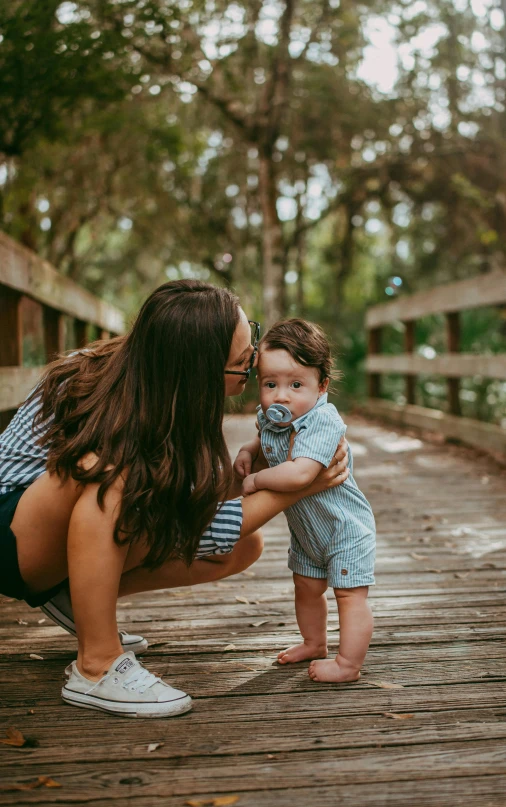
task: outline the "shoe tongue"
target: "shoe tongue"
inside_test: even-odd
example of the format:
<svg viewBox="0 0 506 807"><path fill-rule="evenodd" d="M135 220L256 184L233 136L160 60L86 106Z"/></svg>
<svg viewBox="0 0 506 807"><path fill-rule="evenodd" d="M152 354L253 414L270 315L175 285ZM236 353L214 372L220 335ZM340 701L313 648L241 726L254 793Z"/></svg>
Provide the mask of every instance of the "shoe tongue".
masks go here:
<svg viewBox="0 0 506 807"><path fill-rule="evenodd" d="M135 665L138 664L137 660L133 652L131 651L122 654L114 661L110 668L109 673L115 673L119 675L124 675L130 672Z"/></svg>

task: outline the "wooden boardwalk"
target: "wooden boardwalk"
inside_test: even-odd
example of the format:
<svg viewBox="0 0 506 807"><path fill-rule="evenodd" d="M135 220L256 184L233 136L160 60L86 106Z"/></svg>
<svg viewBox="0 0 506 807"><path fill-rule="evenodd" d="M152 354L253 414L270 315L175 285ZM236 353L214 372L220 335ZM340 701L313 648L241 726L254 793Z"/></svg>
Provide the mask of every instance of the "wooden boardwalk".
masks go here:
<svg viewBox="0 0 506 807"><path fill-rule="evenodd" d="M277 651L297 639L291 576L286 566L287 530L283 515L267 526L264 556L252 569L232 579L205 586L137 596L119 606L122 626L144 633L152 643L144 658L150 668L194 696L194 710L178 719L131 721L63 705L59 695L63 669L74 656L75 642L36 610L0 597L1 738L10 725L38 743L35 747L13 748L0 744L0 805L43 803L65 805L175 807L183 804L249 807L383 807L505 806L506 801L506 525L505 476L492 461L462 449L420 442L353 417L348 435L354 448L357 480L373 505L378 525L377 585L372 592L375 632L361 682L344 685L314 684L307 676L307 663L283 668L275 664ZM227 422L232 451L251 429L252 418L235 417ZM338 639L336 607L330 605L331 649L335 651ZM28 788L40 777L49 777L61 786Z"/></svg>

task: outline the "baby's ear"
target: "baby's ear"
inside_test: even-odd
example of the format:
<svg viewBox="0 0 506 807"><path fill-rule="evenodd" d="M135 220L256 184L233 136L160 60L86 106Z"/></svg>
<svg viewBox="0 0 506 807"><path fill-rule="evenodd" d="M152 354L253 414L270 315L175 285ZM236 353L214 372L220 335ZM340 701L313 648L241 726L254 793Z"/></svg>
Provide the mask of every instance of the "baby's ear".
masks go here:
<svg viewBox="0 0 506 807"><path fill-rule="evenodd" d="M327 377L324 381L319 384L319 389L320 395L321 395L327 392L329 385L330 379L328 378Z"/></svg>

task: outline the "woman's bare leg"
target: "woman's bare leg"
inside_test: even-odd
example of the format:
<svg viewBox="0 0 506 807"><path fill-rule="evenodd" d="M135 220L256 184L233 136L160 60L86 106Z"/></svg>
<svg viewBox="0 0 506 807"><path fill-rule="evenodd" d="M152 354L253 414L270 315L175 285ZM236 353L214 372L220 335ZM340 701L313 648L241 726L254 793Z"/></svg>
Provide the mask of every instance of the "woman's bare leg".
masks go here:
<svg viewBox="0 0 506 807"><path fill-rule="evenodd" d="M123 651L119 637L116 616L118 589L129 545L119 546L113 540L114 529L122 494L120 485L111 486L104 497L104 510L99 507L97 499L98 485L88 485L75 505L69 524L67 547L71 600L78 641L77 667L82 674L93 680L98 680Z"/></svg>
<svg viewBox="0 0 506 807"><path fill-rule="evenodd" d="M59 583L68 576L67 541L69 525L73 510L82 493L84 488L71 479L63 484L57 476L44 473L25 491L18 504L11 526L12 530L16 537L18 559L21 575L24 581L33 592L46 591Z"/></svg>

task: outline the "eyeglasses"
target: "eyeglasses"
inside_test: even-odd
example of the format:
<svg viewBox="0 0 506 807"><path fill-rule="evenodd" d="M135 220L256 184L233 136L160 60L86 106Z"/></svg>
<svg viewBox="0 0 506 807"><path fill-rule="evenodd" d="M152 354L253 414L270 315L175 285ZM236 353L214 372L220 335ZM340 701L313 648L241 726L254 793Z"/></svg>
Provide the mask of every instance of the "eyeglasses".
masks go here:
<svg viewBox="0 0 506 807"><path fill-rule="evenodd" d="M242 376L249 379L258 351L258 344L260 336L260 323L255 321L248 321L251 328L251 344L253 348L253 351L250 358L250 362L248 367L246 370L238 371L225 370L225 374L236 375Z"/></svg>

